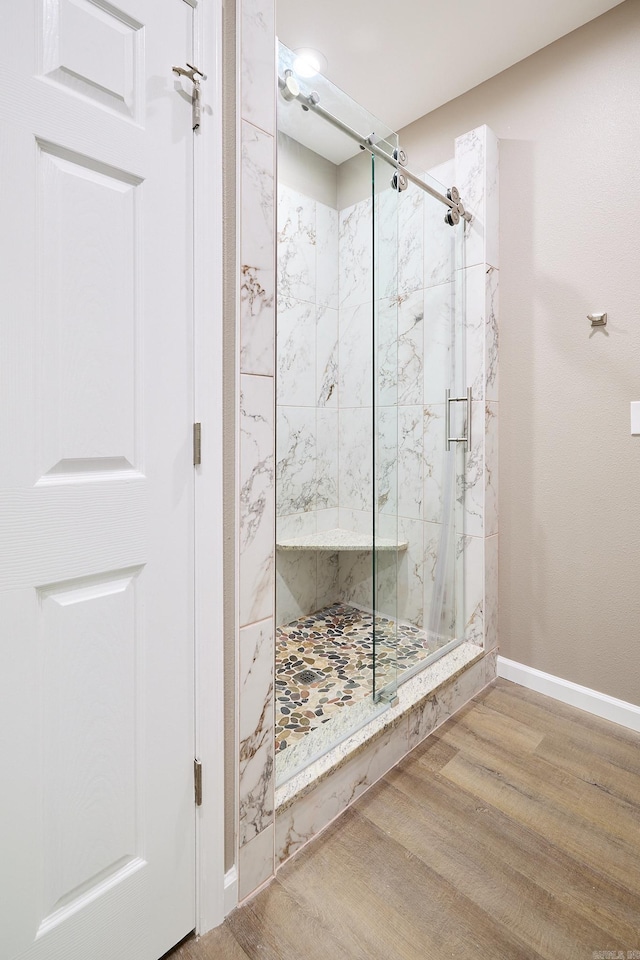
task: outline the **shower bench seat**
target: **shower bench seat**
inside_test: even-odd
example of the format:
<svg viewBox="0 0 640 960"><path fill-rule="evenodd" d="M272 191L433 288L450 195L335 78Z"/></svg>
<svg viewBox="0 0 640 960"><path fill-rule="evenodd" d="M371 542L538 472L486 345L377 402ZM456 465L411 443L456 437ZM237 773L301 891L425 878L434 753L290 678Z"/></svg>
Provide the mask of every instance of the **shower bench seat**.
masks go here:
<svg viewBox="0 0 640 960"><path fill-rule="evenodd" d="M371 534L363 534L340 528L335 528L330 530L287 539L278 540L276 545L279 550L292 551L355 552L373 550L373 538ZM377 537L375 544L376 551L405 551L408 547L408 542L390 538Z"/></svg>

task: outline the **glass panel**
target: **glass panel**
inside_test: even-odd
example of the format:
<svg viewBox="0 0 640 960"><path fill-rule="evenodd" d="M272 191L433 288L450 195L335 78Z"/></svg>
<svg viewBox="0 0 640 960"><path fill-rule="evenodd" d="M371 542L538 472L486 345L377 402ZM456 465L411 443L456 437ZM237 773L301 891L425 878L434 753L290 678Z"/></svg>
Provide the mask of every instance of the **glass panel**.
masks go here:
<svg viewBox="0 0 640 960"><path fill-rule="evenodd" d="M462 515L464 496L465 445L453 443L446 450L447 390L452 398L466 396L461 269L464 226L452 227L445 223L446 205L410 182L398 199L397 330L397 536L398 540L397 633L397 681L404 681L463 640L463 566ZM466 403L451 402L451 436L464 436ZM422 180L444 196L448 186L420 172Z"/></svg>
<svg viewBox="0 0 640 960"><path fill-rule="evenodd" d="M393 185L396 167L382 156L372 155L374 269L373 274L373 452L374 496L373 522L374 548L372 557L374 594L373 607L374 678L374 698L389 700L394 698L397 683L398 602L398 365L398 192ZM397 136L389 134L378 146L391 157L398 145Z"/></svg>
<svg viewBox="0 0 640 960"><path fill-rule="evenodd" d="M453 498L453 514L450 520L452 545L451 549L454 556L452 573L454 596L451 606L454 612L449 625L448 637L459 642L471 637L475 611L466 611L465 572L465 551L464 521L466 478L468 471L474 469L473 455L467 444L454 444L455 468L455 494ZM452 389L457 397L466 395L470 381L467 376L466 355L466 313L465 254L466 249L465 238L466 221L453 228L453 253L455 269L454 298L452 321L454 333L454 361L452 373ZM463 436L468 436L471 427L466 418L466 404L456 404L462 411L462 416L458 413L458 422L462 421Z"/></svg>
<svg viewBox="0 0 640 960"><path fill-rule="evenodd" d="M378 285L373 269L374 211L382 201L372 190L371 154L338 126L344 123L364 137L372 135L392 150L391 131L321 76L308 80L298 77L278 99L278 179L276 377L276 726L277 782L281 782L339 742L386 707L374 698L375 662L374 625L378 574L372 577L373 537L377 442L373 424L374 308ZM384 611L395 625L395 573L392 554L386 554ZM293 67L294 55L280 44L280 79ZM322 114L296 97L299 90L304 98L314 92ZM387 643L385 664L390 667L395 648Z"/></svg>
<svg viewBox="0 0 640 960"><path fill-rule="evenodd" d="M464 437L466 405L454 399L466 396L464 334L463 223L453 229L444 222L446 206L411 182L399 193L392 184L397 136L323 77L295 77L294 53L279 45L276 420L277 547L276 556L276 771L279 784L369 721L393 700L397 685L460 642L474 612L465 610L463 517L466 467L474 462L461 442L446 450L447 406L451 411L450 435ZM447 187L426 175L422 178L443 195Z"/></svg>

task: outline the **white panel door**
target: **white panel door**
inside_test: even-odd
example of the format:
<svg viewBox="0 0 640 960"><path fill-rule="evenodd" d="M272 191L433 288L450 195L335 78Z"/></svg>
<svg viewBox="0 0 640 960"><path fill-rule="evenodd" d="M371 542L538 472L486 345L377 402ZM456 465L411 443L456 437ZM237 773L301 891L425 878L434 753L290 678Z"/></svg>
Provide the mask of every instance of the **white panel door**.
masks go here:
<svg viewBox="0 0 640 960"><path fill-rule="evenodd" d="M155 960L194 927L193 658L192 273L192 132L188 85L177 80L171 68L191 59L192 8L181 0L1 0L0 22L0 960Z"/></svg>

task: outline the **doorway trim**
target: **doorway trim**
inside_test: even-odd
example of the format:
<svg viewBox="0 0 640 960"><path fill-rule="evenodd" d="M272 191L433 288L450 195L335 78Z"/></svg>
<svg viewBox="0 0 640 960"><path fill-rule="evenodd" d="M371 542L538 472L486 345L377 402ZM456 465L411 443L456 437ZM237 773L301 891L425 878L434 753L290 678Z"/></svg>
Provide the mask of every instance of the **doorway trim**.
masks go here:
<svg viewBox="0 0 640 960"><path fill-rule="evenodd" d="M203 805L196 807L195 930L200 936L224 921L224 772L223 525L222 333L223 325L222 275L223 263L222 228L222 0L197 0L194 5L193 60L208 77L202 86L203 105L201 126L194 138L194 422L202 423L201 464L194 468L195 533L194 538L195 710L195 751L202 764Z"/></svg>

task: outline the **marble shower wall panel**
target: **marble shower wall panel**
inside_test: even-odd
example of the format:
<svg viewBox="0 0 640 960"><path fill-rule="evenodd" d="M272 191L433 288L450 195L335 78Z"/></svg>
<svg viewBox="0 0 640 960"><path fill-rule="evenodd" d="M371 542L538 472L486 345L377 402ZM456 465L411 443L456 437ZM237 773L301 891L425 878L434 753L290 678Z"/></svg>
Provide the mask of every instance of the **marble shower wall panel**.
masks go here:
<svg viewBox="0 0 640 960"><path fill-rule="evenodd" d="M316 205L316 302L319 307L327 307L333 310L337 310L339 305L339 276L338 253L339 217L338 211L318 201Z"/></svg>
<svg viewBox="0 0 640 960"><path fill-rule="evenodd" d="M472 402L471 451L465 453L464 459L457 459L457 498L463 505L463 533L469 536L484 537L485 513L485 402L478 400Z"/></svg>
<svg viewBox="0 0 640 960"><path fill-rule="evenodd" d="M455 317L455 285L451 282L445 282L424 290L424 318L423 403L428 404L444 404L446 388L450 386L452 365L451 332Z"/></svg>
<svg viewBox="0 0 640 960"><path fill-rule="evenodd" d="M498 228L499 217L498 162L498 141L492 130L486 126L482 126L456 139L456 170L457 184L467 209L473 212L475 218L465 235L466 267L481 263L498 268L499 233Z"/></svg>
<svg viewBox="0 0 640 960"><path fill-rule="evenodd" d="M239 658L240 678L240 700L239 723L240 753L239 773L240 841L241 846L262 832L273 821L274 809L274 765L273 750L274 726L273 714L274 674L274 661L273 654L274 642L273 621L269 619L241 629Z"/></svg>
<svg viewBox="0 0 640 960"><path fill-rule="evenodd" d="M372 463L372 407L357 407L355 408L341 408L339 412L339 457L338 498L341 514L344 509L368 512L368 526L366 530L371 531L371 511L373 507L372 490L373 486Z"/></svg>
<svg viewBox="0 0 640 960"><path fill-rule="evenodd" d="M306 536L316 532L316 515L312 512L304 512L302 513L285 515L276 517L276 539L290 539L301 536Z"/></svg>
<svg viewBox="0 0 640 960"><path fill-rule="evenodd" d="M239 611L240 625L244 626L273 615L274 531L274 480L273 457L274 426L273 409L273 378L242 374L240 378L240 478L239 505L240 517L239 548L240 580Z"/></svg>
<svg viewBox="0 0 640 960"><path fill-rule="evenodd" d="M240 902L245 899L274 874L274 843L275 825L273 821L269 826L253 839L241 847L239 852L238 873L238 894Z"/></svg>
<svg viewBox="0 0 640 960"><path fill-rule="evenodd" d="M466 206L474 214L474 221L465 229L464 258L461 282L456 285L462 291L465 311L467 379L473 390L472 434L473 441L465 475L457 477L457 495L464 498L464 534L461 545L465 553L465 605L466 637L490 650L497 642L497 561L499 520L498 509L498 305L499 268L498 251L498 140L490 129L485 125L456 139L456 182Z"/></svg>
<svg viewBox="0 0 640 960"><path fill-rule="evenodd" d="M317 503L316 459L317 453L316 420L316 411L314 407L292 407L279 405L277 409L276 488L276 506L278 516L315 511Z"/></svg>
<svg viewBox="0 0 640 960"><path fill-rule="evenodd" d="M484 493L484 537L491 537L498 534L498 403L488 401L485 406L485 438Z"/></svg>
<svg viewBox="0 0 640 960"><path fill-rule="evenodd" d="M239 5L240 20L241 70L240 86L241 90L241 117L275 138L276 121L274 71L275 47L275 3L263 0L240 0Z"/></svg>
<svg viewBox="0 0 640 960"><path fill-rule="evenodd" d="M278 187L277 225L277 246L278 296L282 298L291 298L315 304L317 267L316 258L316 202L281 184Z"/></svg>
<svg viewBox="0 0 640 960"><path fill-rule="evenodd" d="M484 577L485 599L484 603L485 617L485 648L492 651L498 643L498 535L485 538L484 549L485 553L484 564Z"/></svg>
<svg viewBox="0 0 640 960"><path fill-rule="evenodd" d="M452 281L455 261L455 237L453 231L444 229L444 207L441 202L425 194L423 219L424 229L424 239L423 243L424 259L424 285L427 288Z"/></svg>
<svg viewBox="0 0 640 960"><path fill-rule="evenodd" d="M369 300L378 300L386 298L397 298L399 274L402 268L399 261L398 248L399 241L398 220L398 212L402 197L390 189L384 189L375 195L375 248L374 257L376 264L375 275L371 268L369 272L369 285L370 289ZM391 168L377 168L376 177L380 174L391 177Z"/></svg>
<svg viewBox="0 0 640 960"><path fill-rule="evenodd" d="M315 407L316 403L315 379L316 375L316 353L315 349L317 317L315 304L294 299L278 297L277 362L277 406L299 406Z"/></svg>
<svg viewBox="0 0 640 960"><path fill-rule="evenodd" d="M462 270L463 283L459 286L463 296L464 308L464 325L466 337L466 384L471 387L474 400L480 401L485 399L485 347L486 331L485 327L486 311L486 290L487 274L483 263Z"/></svg>
<svg viewBox="0 0 640 960"><path fill-rule="evenodd" d="M403 518L422 520L424 513L424 496L425 492L424 475L424 468L426 461L424 454L424 431L425 407L420 403L409 406L402 405L397 408L397 504L392 503L394 513Z"/></svg>
<svg viewBox="0 0 640 960"><path fill-rule="evenodd" d="M372 347L373 351L372 368L375 373L377 403L382 406L391 406L397 404L399 392L399 364L398 319L400 305L397 297L393 299L387 298L375 302L374 309ZM407 325L411 324L410 312L406 311L405 318ZM367 319L366 313L363 312L363 319ZM369 324L371 319L369 312Z"/></svg>
<svg viewBox="0 0 640 960"><path fill-rule="evenodd" d="M499 397L499 338L498 327L499 305L499 270L492 266L486 265L485 276L486 280L485 337L485 398L489 401L498 401Z"/></svg>
<svg viewBox="0 0 640 960"><path fill-rule="evenodd" d="M339 526L357 533L368 534L371 530L371 515L369 511L356 508L346 508L341 506L339 510Z"/></svg>
<svg viewBox="0 0 640 960"><path fill-rule="evenodd" d="M241 222L240 335L240 367L242 372L270 376L274 374L274 317L275 295L273 194L274 190L274 138L245 121L241 123L241 189L242 203Z"/></svg>
<svg viewBox="0 0 640 960"><path fill-rule="evenodd" d="M400 295L396 316L394 312L387 326L392 329L397 345L394 354L393 345L389 353L391 360L396 360L397 402L403 405L424 403L424 374L426 353L425 346L425 294L422 288Z"/></svg>
<svg viewBox="0 0 640 960"><path fill-rule="evenodd" d="M277 447L276 470L278 537L287 538L337 526L338 480L338 211L282 184L278 186L277 251L278 290L277 347ZM312 612L324 603L336 600L337 559L330 554L319 553L281 554L277 556L276 603L278 625ZM334 522L327 527L329 511L335 511Z"/></svg>
<svg viewBox="0 0 640 960"><path fill-rule="evenodd" d="M480 646L484 644L485 625L484 614L485 596L484 573L484 537L461 536L456 538L458 555L463 554L464 586L464 601L463 605L464 635L465 640Z"/></svg>
<svg viewBox="0 0 640 960"><path fill-rule="evenodd" d="M407 190L400 194L397 203L397 296L403 298L424 288L424 217L425 193L414 184L409 183ZM388 295L393 296L393 289Z"/></svg>
<svg viewBox="0 0 640 960"><path fill-rule="evenodd" d="M314 611L336 603L339 599L339 554L317 553L316 589L316 599ZM331 529L338 525L336 521L327 529Z"/></svg>
<svg viewBox="0 0 640 960"><path fill-rule="evenodd" d="M398 617L420 628L424 627L424 601L425 559L424 540L425 524L419 520L400 517L398 521L398 538L408 543L408 549L398 554L398 578L397 593Z"/></svg>
<svg viewBox="0 0 640 960"><path fill-rule="evenodd" d="M316 407L325 407L338 408L338 370L339 316L337 308L319 304L316 307L316 368L315 389Z"/></svg>
<svg viewBox="0 0 640 960"><path fill-rule="evenodd" d="M425 521L431 522L442 523L444 518L444 491L443 486L445 478L446 458L454 456L454 452L447 453L444 443L445 423L445 406L444 402L424 405L422 409L423 413L423 505L422 516Z"/></svg>
<svg viewBox="0 0 640 960"><path fill-rule="evenodd" d="M423 571L423 627L431 634L449 639L453 638L455 625L455 599L452 574L454 562L455 539L452 528L447 528L441 523L423 522L423 533L424 566Z"/></svg>
<svg viewBox="0 0 640 960"><path fill-rule="evenodd" d="M240 376L238 384L239 448L238 500L239 504L238 556L238 636L239 796L238 844L239 896L245 898L274 873L274 835L273 638L275 542L274 461L275 252L275 5L273 0L238 0L240 144L238 177L240 185L239 238L240 257L238 279L239 307L238 351Z"/></svg>
<svg viewBox="0 0 640 960"><path fill-rule="evenodd" d="M374 505L377 516L397 516L398 486L398 451L399 407L377 407L375 419L371 417L370 427L375 435L375 454L376 458L374 482Z"/></svg>
<svg viewBox="0 0 640 960"><path fill-rule="evenodd" d="M467 362L467 382L472 387L474 399L498 400L499 379L498 362L498 270L486 264L479 264L462 270L463 284L461 288L464 300Z"/></svg>
<svg viewBox="0 0 640 960"><path fill-rule="evenodd" d="M339 555L339 598L341 602L351 604L369 610L373 610L373 596L372 575L373 569L371 552L346 552ZM368 525L371 530L371 521L369 516Z"/></svg>
<svg viewBox="0 0 640 960"><path fill-rule="evenodd" d="M371 227L372 207L371 198L339 211L339 248L340 252L339 305L341 309L371 303L373 299L373 277L371 268L372 258L372 231Z"/></svg>
<svg viewBox="0 0 640 960"><path fill-rule="evenodd" d="M316 413L316 510L336 509L339 505L338 497L339 475L339 454L338 427L339 413L337 409L327 408L317 408Z"/></svg>
<svg viewBox="0 0 640 960"><path fill-rule="evenodd" d="M372 401L372 377L373 373L372 358L373 341L372 324L372 305L370 301L353 306L342 306L339 315L339 405L341 409L367 406L371 409Z"/></svg>
<svg viewBox="0 0 640 960"><path fill-rule="evenodd" d="M333 554L297 551L283 551L278 554L276 569L276 607L279 626L338 600L338 556ZM276 518L277 539L288 539L334 528L339 525L337 508L287 515Z"/></svg>
<svg viewBox="0 0 640 960"><path fill-rule="evenodd" d="M318 555L312 551L282 551L278 554L276 578L276 605L278 626L288 623L316 609L317 587L316 583Z"/></svg>
<svg viewBox="0 0 640 960"><path fill-rule="evenodd" d="M283 184L279 184L277 202L277 223L278 261L280 266L281 247L290 244L306 244L316 246L316 201ZM315 277L315 250L313 270ZM278 277L281 284L283 277Z"/></svg>

